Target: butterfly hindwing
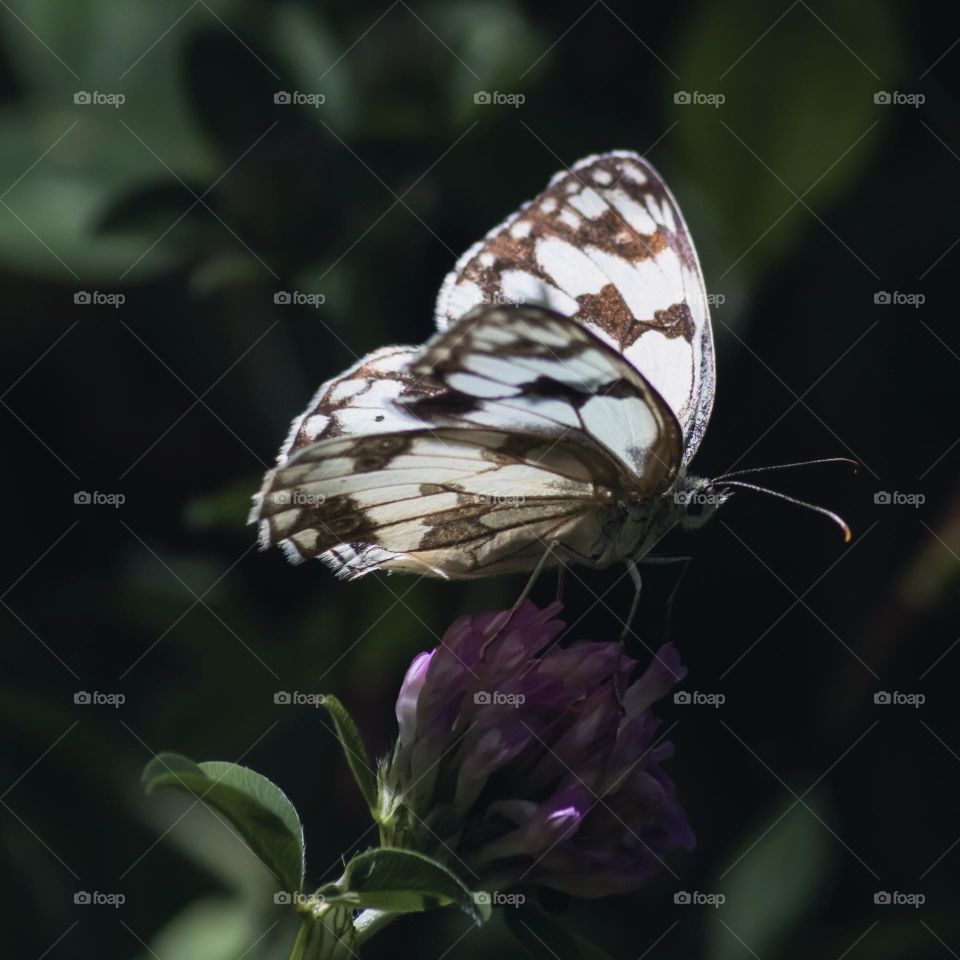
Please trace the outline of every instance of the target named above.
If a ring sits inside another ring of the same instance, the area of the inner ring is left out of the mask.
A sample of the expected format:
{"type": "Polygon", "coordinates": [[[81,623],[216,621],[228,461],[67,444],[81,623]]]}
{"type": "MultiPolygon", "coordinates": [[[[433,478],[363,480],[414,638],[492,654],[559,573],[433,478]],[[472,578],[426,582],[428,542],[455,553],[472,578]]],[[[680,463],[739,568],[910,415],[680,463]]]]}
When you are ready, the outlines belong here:
{"type": "Polygon", "coordinates": [[[340,576],[354,578],[379,567],[450,577],[467,577],[527,568],[541,554],[551,539],[559,537],[574,551],[593,551],[596,532],[580,522],[599,507],[607,505],[611,488],[620,480],[617,463],[599,459],[596,453],[567,440],[473,427],[425,429],[359,437],[322,440],[303,448],[267,476],[255,509],[263,544],[279,543],[294,561],[320,555],[340,576]]]}
{"type": "Polygon", "coordinates": [[[684,437],[683,464],[689,463],[699,445],[712,408],[715,381],[713,341],[707,300],[697,256],[678,206],[660,176],[638,155],[623,150],[586,158],[555,177],[545,191],[525,205],[464,254],[444,282],[437,301],[436,322],[442,330],[480,303],[541,303],[581,323],[622,354],[662,396],[679,421],[684,437]]]}
{"type": "Polygon", "coordinates": [[[360,359],[346,371],[323,384],[315,394],[305,412],[294,420],[280,453],[280,462],[285,461],[298,450],[318,440],[345,436],[396,431],[418,426],[395,402],[427,397],[437,391],[410,371],[409,364],[420,348],[404,346],[391,346],[378,349],[360,359]]]}

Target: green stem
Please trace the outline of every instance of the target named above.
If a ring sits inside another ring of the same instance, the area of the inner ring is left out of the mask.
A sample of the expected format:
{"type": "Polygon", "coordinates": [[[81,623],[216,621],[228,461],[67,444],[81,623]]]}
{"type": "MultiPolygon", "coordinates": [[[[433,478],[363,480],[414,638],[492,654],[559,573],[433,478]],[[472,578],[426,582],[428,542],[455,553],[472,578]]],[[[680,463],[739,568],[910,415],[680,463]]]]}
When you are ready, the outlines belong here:
{"type": "Polygon", "coordinates": [[[397,917],[396,913],[370,909],[364,910],[354,920],[352,907],[330,904],[319,904],[301,911],[301,924],[289,960],[356,960],[358,948],[397,917]]]}
{"type": "Polygon", "coordinates": [[[352,924],[352,909],[348,907],[324,904],[301,910],[301,925],[289,960],[345,960],[356,957],[357,938],[352,924]]]}

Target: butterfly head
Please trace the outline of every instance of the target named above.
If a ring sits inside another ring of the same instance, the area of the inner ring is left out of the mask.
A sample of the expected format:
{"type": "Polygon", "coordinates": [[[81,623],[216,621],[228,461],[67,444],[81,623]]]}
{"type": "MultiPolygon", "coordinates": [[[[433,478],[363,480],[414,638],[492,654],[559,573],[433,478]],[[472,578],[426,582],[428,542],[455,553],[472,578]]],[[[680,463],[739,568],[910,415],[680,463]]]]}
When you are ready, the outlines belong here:
{"type": "Polygon", "coordinates": [[[718,507],[728,499],[731,494],[729,490],[716,487],[711,479],[686,475],[677,484],[672,495],[678,513],[677,521],[683,529],[698,529],[710,519],[718,507]]]}

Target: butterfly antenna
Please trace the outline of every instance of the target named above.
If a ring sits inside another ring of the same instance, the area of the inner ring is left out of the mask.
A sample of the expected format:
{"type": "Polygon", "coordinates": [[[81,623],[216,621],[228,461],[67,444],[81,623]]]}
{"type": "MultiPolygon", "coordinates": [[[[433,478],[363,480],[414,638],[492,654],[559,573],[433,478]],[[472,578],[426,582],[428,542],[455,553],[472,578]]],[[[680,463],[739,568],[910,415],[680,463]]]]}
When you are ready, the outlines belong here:
{"type": "Polygon", "coordinates": [[[849,527],[842,517],[824,507],[795,498],[786,494],[753,484],[735,480],[730,481],[724,480],[724,486],[746,489],[766,494],[808,509],[827,517],[837,524],[843,532],[845,542],[849,542],[852,538],[852,533],[849,527]]]}
{"type": "Polygon", "coordinates": [[[853,466],[855,473],[859,471],[860,465],[857,461],[844,457],[830,457],[805,461],[744,469],[728,473],[716,478],[715,481],[721,481],[742,476],[770,471],[830,463],[846,463],[853,466]]]}

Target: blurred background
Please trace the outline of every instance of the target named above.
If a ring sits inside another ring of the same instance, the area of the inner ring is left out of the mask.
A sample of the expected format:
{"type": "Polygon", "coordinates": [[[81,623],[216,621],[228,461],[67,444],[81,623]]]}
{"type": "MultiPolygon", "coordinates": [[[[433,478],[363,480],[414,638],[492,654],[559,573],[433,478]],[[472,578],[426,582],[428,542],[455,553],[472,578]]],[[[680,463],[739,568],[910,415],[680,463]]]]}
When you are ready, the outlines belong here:
{"type": "MultiPolygon", "coordinates": [[[[6,955],[28,958],[285,959],[293,936],[269,875],[210,814],[175,795],[142,796],[139,771],[158,749],[249,764],[285,788],[306,822],[309,881],[335,879],[345,855],[375,841],[325,718],[312,708],[274,704],[276,691],[336,692],[381,755],[394,732],[393,702],[405,665],[458,615],[510,604],[521,579],[462,585],[379,577],[338,584],[320,564],[290,567],[278,552],[259,554],[245,520],[251,493],[316,386],[376,346],[427,338],[437,286],[460,252],[585,153],[631,147],[653,161],[677,195],[698,246],[714,307],[719,389],[712,425],[694,466],[699,474],[837,454],[858,458],[861,473],[826,466],[774,477],[779,488],[840,510],[855,530],[849,546],[826,520],[765,497],[738,494],[710,526],[667,547],[695,558],[678,585],[674,567],[648,571],[636,631],[649,647],[672,638],[690,667],[686,691],[724,695],[722,707],[665,703],[661,712],[678,752],[669,766],[700,843],[644,894],[588,904],[553,902],[563,922],[618,958],[935,958],[960,954],[957,688],[960,527],[957,322],[960,17],[881,2],[627,4],[618,0],[546,5],[500,0],[399,0],[381,5],[301,0],[1,0],[0,14],[0,286],[7,336],[0,360],[5,545],[1,580],[3,752],[0,774],[0,839],[6,955]],[[674,903],[680,891],[724,894],[722,908],[674,903]],[[123,896],[123,906],[74,904],[78,891],[123,896]],[[480,91],[523,95],[521,105],[474,101],[480,91]]],[[[403,919],[368,947],[368,956],[522,956],[499,919],[478,932],[453,911],[403,919]]],[[[631,595],[618,573],[580,574],[564,590],[573,638],[611,639],[631,595]]],[[[555,584],[545,577],[535,596],[551,599],[555,584]]]]}

